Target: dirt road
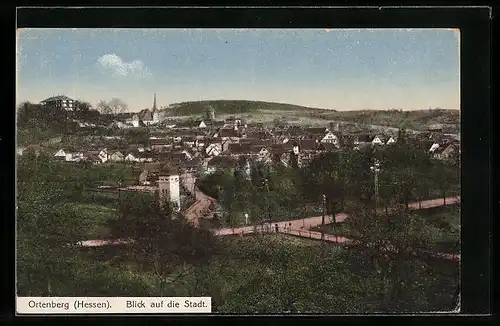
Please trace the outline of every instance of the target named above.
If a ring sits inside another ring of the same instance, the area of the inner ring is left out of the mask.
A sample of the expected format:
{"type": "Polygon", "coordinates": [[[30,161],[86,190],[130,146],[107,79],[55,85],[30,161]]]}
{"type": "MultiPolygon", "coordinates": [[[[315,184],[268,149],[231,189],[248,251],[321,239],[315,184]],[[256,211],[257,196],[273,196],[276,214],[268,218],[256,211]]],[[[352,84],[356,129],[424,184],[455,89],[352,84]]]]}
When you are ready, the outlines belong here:
{"type": "MultiPolygon", "coordinates": [[[[281,230],[285,227],[298,230],[299,229],[309,230],[322,224],[322,216],[314,216],[316,217],[277,222],[272,222],[272,227],[274,228],[278,225],[279,230],[281,230]]],[[[421,208],[429,208],[442,206],[446,201],[446,205],[450,205],[458,202],[460,197],[456,196],[454,197],[447,197],[446,200],[442,198],[423,201],[420,203],[421,208]]],[[[254,226],[245,226],[247,227],[229,228],[219,229],[215,231],[215,235],[229,235],[243,232],[244,233],[252,232],[255,228],[254,226]]],[[[345,213],[336,214],[336,222],[342,222],[349,216],[345,213]]],[[[419,202],[414,203],[409,203],[409,209],[419,209],[419,202]]],[[[327,215],[325,218],[325,224],[329,224],[333,222],[332,215],[327,215]]],[[[257,226],[259,229],[261,226],[257,226]]]]}

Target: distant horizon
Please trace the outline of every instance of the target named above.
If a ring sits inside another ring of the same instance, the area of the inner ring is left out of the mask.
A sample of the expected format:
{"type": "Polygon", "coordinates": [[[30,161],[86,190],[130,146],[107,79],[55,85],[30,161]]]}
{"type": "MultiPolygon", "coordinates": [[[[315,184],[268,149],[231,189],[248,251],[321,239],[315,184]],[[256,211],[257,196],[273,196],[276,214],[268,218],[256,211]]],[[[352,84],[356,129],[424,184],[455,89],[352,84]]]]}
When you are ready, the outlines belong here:
{"type": "MultiPolygon", "coordinates": [[[[157,109],[160,110],[168,109],[170,105],[187,103],[208,102],[228,101],[231,102],[255,102],[270,103],[284,105],[296,106],[301,107],[305,109],[313,109],[335,111],[343,112],[356,111],[389,111],[393,110],[412,111],[439,110],[451,110],[460,111],[460,109],[452,108],[435,107],[423,108],[387,108],[371,108],[349,109],[323,108],[320,107],[306,106],[299,104],[284,102],[257,100],[233,99],[209,99],[205,100],[188,100],[180,102],[175,102],[164,105],[158,105],[157,101],[157,109]]],[[[23,103],[28,102],[34,104],[38,104],[42,101],[48,98],[55,96],[60,96],[66,94],[59,94],[55,95],[52,95],[44,98],[39,101],[23,101],[18,103],[17,106],[23,103]]],[[[137,113],[143,110],[148,109],[152,110],[152,103],[150,107],[145,107],[140,109],[132,110],[129,107],[128,110],[122,113],[137,113]]],[[[83,99],[76,99],[69,97],[74,100],[79,100],[87,102],[83,99]]],[[[93,109],[95,109],[95,104],[91,103],[93,109]]]]}
{"type": "Polygon", "coordinates": [[[22,29],[17,31],[17,72],[16,105],[27,101],[36,103],[55,95],[65,95],[71,98],[88,102],[94,107],[101,100],[108,101],[113,98],[121,98],[134,113],[153,106],[153,94],[157,93],[157,107],[186,102],[227,100],[258,101],[290,104],[313,108],[346,111],[399,109],[409,111],[436,108],[460,110],[460,36],[458,30],[444,29],[219,29],[22,29]]]}

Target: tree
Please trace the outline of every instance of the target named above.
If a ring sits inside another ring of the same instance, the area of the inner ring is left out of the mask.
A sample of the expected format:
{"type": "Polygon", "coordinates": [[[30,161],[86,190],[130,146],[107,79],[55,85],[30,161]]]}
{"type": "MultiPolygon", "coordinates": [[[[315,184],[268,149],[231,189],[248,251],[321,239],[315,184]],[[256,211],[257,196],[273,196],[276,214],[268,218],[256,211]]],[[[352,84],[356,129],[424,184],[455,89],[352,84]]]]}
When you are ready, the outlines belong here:
{"type": "Polygon", "coordinates": [[[444,164],[440,162],[436,162],[436,163],[433,170],[433,175],[435,182],[435,183],[440,191],[443,198],[444,204],[446,204],[446,197],[451,187],[452,182],[451,181],[453,177],[451,173],[449,168],[444,164]]]}
{"type": "Polygon", "coordinates": [[[51,161],[49,157],[23,156],[18,160],[17,173],[17,240],[16,244],[17,264],[17,285],[18,295],[27,296],[59,296],[65,293],[74,293],[77,289],[77,283],[72,283],[74,273],[80,268],[80,255],[74,250],[74,245],[85,237],[89,226],[89,221],[68,206],[66,202],[72,200],[74,192],[70,190],[73,183],[65,181],[59,164],[51,161]]]}
{"type": "Polygon", "coordinates": [[[76,100],[74,103],[75,111],[78,112],[83,113],[87,112],[92,109],[92,107],[90,103],[84,101],[76,100]]]}
{"type": "Polygon", "coordinates": [[[96,108],[100,113],[101,114],[105,115],[106,114],[112,114],[113,112],[112,108],[111,107],[108,102],[102,100],[97,103],[96,108]]]}
{"type": "Polygon", "coordinates": [[[167,278],[181,262],[196,266],[206,264],[212,253],[214,239],[210,230],[199,228],[189,222],[179,213],[174,213],[169,202],[158,203],[158,197],[141,194],[130,194],[121,202],[119,218],[109,223],[112,235],[117,238],[133,239],[132,252],[139,261],[144,261],[152,267],[160,283],[160,293],[164,294],[165,288],[169,282],[167,278]]]}
{"type": "Polygon", "coordinates": [[[128,109],[128,105],[122,100],[118,98],[113,98],[108,103],[109,106],[113,115],[116,116],[119,114],[126,112],[128,109]]]}
{"type": "Polygon", "coordinates": [[[376,290],[379,294],[378,299],[382,311],[388,311],[396,300],[400,301],[404,294],[412,285],[408,276],[414,268],[425,268],[429,263],[429,251],[435,240],[435,235],[421,216],[411,214],[402,206],[385,216],[370,216],[370,212],[361,210],[351,214],[346,222],[357,241],[355,242],[358,246],[356,255],[363,261],[367,270],[375,269],[379,277],[376,290]]]}

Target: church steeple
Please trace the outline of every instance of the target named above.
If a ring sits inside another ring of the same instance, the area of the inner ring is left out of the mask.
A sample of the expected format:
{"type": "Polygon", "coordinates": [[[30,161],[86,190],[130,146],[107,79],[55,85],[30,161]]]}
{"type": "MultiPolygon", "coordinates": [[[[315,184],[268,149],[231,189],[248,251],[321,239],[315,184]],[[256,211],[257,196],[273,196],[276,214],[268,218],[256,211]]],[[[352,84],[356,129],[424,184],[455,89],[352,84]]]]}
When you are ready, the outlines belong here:
{"type": "Polygon", "coordinates": [[[152,110],[155,111],[157,110],[156,103],[156,93],[154,93],[154,99],[153,106],[152,110]]]}

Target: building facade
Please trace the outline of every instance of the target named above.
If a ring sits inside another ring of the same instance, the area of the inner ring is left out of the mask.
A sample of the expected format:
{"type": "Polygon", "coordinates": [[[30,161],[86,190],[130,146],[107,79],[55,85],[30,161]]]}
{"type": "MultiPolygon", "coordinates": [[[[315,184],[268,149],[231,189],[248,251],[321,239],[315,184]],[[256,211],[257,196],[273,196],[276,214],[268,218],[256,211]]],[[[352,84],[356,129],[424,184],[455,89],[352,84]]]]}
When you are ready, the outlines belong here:
{"type": "Polygon", "coordinates": [[[74,109],[74,100],[66,96],[60,95],[61,96],[56,96],[48,98],[40,102],[40,104],[48,106],[51,106],[59,109],[63,109],[67,111],[73,111],[74,109]]]}
{"type": "Polygon", "coordinates": [[[175,172],[171,171],[160,171],[158,178],[158,186],[160,203],[168,202],[172,204],[174,211],[180,211],[180,191],[179,174],[175,172]]]}

